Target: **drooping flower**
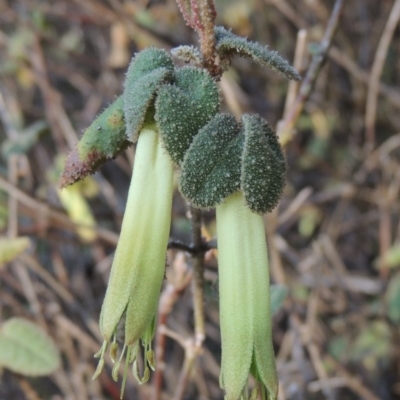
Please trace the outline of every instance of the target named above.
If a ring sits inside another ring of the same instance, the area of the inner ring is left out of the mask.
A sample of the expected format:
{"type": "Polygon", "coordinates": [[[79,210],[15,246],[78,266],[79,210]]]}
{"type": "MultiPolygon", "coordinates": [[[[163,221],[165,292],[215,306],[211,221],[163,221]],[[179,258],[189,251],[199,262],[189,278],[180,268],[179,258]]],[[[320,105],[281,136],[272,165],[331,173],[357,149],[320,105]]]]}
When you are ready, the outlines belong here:
{"type": "Polygon", "coordinates": [[[113,378],[117,380],[119,367],[125,355],[125,368],[121,397],[124,390],[127,368],[132,363],[133,373],[139,382],[143,383],[150,378],[150,369],[154,369],[154,354],[151,345],[155,329],[155,316],[165,269],[165,261],[170,227],[173,190],[173,173],[174,163],[179,164],[194,135],[218,110],[219,100],[217,85],[203,69],[186,67],[175,69],[169,55],[165,51],[152,48],[135,55],[128,70],[123,98],[124,119],[126,126],[126,137],[137,144],[132,179],[120,235],[111,271],[109,282],[100,317],[100,328],[105,342],[97,355],[100,359],[94,378],[98,376],[104,367],[104,357],[107,346],[111,342],[110,354],[115,363],[112,373],[113,378]],[[122,317],[125,335],[123,348],[117,362],[117,350],[116,331],[122,317]],[[143,346],[145,358],[143,376],[139,376],[137,357],[140,349],[140,341],[143,346]]]}
{"type": "MultiPolygon", "coordinates": [[[[268,259],[263,220],[262,216],[254,213],[246,207],[244,197],[241,192],[236,192],[227,198],[225,202],[216,207],[218,239],[221,340],[222,344],[221,385],[225,390],[227,400],[247,399],[247,384],[249,373],[253,375],[258,383],[258,389],[262,395],[262,399],[266,399],[265,387],[271,399],[276,399],[278,387],[272,339],[272,335],[269,290],[269,278],[268,259]]],[[[257,389],[251,393],[254,397],[257,389]]]]}
{"type": "Polygon", "coordinates": [[[254,388],[250,398],[255,399],[259,390],[264,400],[268,390],[269,400],[275,400],[277,396],[278,384],[272,341],[269,275],[267,249],[262,214],[273,209],[281,196],[285,181],[285,162],[281,147],[275,134],[261,117],[253,115],[243,115],[241,124],[237,124],[233,116],[218,113],[207,125],[203,127],[193,141],[184,159],[180,184],[181,191],[195,206],[204,208],[216,206],[218,242],[221,333],[222,352],[221,385],[225,390],[227,400],[248,399],[247,383],[249,374],[253,375],[257,382],[258,388],[254,388]]]}
{"type": "MultiPolygon", "coordinates": [[[[151,346],[152,332],[154,332],[153,322],[157,309],[160,292],[165,270],[165,260],[170,228],[173,187],[173,164],[171,159],[162,147],[159,134],[155,125],[147,125],[140,133],[137,146],[132,178],[120,235],[111,270],[110,278],[102,308],[100,319],[100,329],[105,342],[99,354],[100,362],[95,377],[100,373],[104,364],[104,355],[108,343],[112,341],[111,354],[115,359],[116,347],[116,330],[120,320],[125,314],[124,330],[125,334],[124,347],[119,361],[115,366],[113,376],[117,376],[119,364],[126,352],[126,365],[135,360],[140,337],[146,348],[145,356],[150,367],[154,367],[152,360],[151,346]]],[[[145,369],[145,376],[149,374],[145,369]]]]}

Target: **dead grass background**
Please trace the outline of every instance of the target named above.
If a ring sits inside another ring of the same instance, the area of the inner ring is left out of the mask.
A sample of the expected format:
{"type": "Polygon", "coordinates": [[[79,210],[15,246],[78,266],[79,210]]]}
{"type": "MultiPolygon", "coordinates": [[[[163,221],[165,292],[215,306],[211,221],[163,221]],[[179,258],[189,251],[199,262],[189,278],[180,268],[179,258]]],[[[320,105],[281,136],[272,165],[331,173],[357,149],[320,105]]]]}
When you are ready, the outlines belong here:
{"type": "MultiPolygon", "coordinates": [[[[400,12],[399,0],[356,0],[347,2],[326,61],[301,115],[294,122],[294,134],[287,139],[288,183],[278,210],[265,218],[273,282],[289,286],[289,295],[274,317],[274,340],[281,384],[280,400],[339,399],[400,399],[400,200],[400,32],[397,26],[400,12]]],[[[79,187],[77,194],[87,200],[97,228],[95,238],[84,238],[70,218],[76,206],[72,199],[65,212],[57,193],[60,157],[65,156],[94,117],[122,91],[125,70],[133,53],[151,45],[167,48],[196,42],[196,35],[184,24],[174,0],[0,0],[0,138],[2,145],[0,164],[0,227],[3,235],[31,237],[31,250],[0,268],[0,321],[19,315],[37,322],[51,334],[63,355],[63,368],[46,379],[29,379],[4,371],[1,376],[0,399],[81,399],[119,399],[119,383],[114,383],[106,372],[96,381],[90,380],[96,366],[92,356],[100,346],[98,318],[125,204],[134,154],[132,148],[79,187]]],[[[220,353],[218,319],[217,264],[214,252],[206,254],[206,339],[204,349],[186,380],[182,367],[192,346],[193,330],[190,257],[179,250],[169,250],[167,277],[160,304],[161,321],[167,325],[157,339],[158,351],[164,350],[151,383],[138,387],[130,376],[125,399],[223,399],[218,383],[220,353]]],[[[217,0],[218,23],[275,49],[292,62],[297,47],[296,65],[304,76],[326,28],[334,1],[322,0],[217,0]]],[[[287,98],[288,83],[277,75],[238,58],[221,83],[225,109],[234,113],[257,112],[276,127],[293,101],[287,98]]],[[[171,236],[187,243],[191,239],[186,204],[176,191],[171,236]]],[[[204,235],[211,239],[215,236],[214,213],[207,212],[204,219],[204,235]]]]}

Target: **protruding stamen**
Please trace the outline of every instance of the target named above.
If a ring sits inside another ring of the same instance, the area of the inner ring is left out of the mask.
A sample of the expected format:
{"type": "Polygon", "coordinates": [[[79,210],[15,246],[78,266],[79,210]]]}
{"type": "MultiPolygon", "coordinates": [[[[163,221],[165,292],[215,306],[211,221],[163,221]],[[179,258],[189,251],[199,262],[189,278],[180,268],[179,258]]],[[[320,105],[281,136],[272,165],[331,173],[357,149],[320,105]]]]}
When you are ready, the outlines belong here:
{"type": "Polygon", "coordinates": [[[99,358],[100,356],[104,357],[104,354],[107,347],[108,343],[107,341],[103,341],[103,343],[100,349],[94,356],[94,358],[99,358]]]}
{"type": "MultiPolygon", "coordinates": [[[[123,397],[124,392],[126,383],[127,375],[128,371],[129,361],[131,357],[132,346],[128,346],[127,355],[126,357],[124,371],[122,384],[121,388],[120,399],[124,398],[123,397]]],[[[125,348],[126,344],[124,347],[125,348]]]]}
{"type": "Polygon", "coordinates": [[[155,354],[153,350],[152,349],[148,349],[146,353],[146,357],[148,364],[152,371],[155,371],[155,354]]]}
{"type": "Polygon", "coordinates": [[[110,357],[112,360],[114,364],[117,358],[118,347],[118,343],[116,341],[116,337],[114,334],[114,339],[112,343],[111,342],[110,351],[110,357]]]}
{"type": "Polygon", "coordinates": [[[147,382],[150,378],[150,369],[147,367],[146,366],[143,377],[140,383],[143,384],[147,382]]]}
{"type": "Polygon", "coordinates": [[[135,378],[139,383],[140,381],[139,370],[137,361],[136,359],[133,363],[132,368],[132,372],[135,378]]]}
{"type": "Polygon", "coordinates": [[[92,380],[94,380],[98,378],[102,372],[104,368],[105,362],[104,358],[102,358],[100,359],[94,374],[92,378],[92,380]]]}
{"type": "Polygon", "coordinates": [[[265,387],[262,383],[260,386],[261,386],[261,399],[263,400],[267,400],[266,388],[265,387]]]}
{"type": "Polygon", "coordinates": [[[124,344],[121,354],[118,360],[115,364],[112,370],[112,377],[115,382],[119,381],[118,380],[118,374],[120,365],[128,345],[124,344]]]}
{"type": "Polygon", "coordinates": [[[121,364],[119,360],[114,364],[114,365],[112,369],[112,374],[111,372],[112,378],[116,383],[118,381],[118,377],[120,365],[121,364]]]}
{"type": "Polygon", "coordinates": [[[129,363],[133,363],[136,359],[139,351],[139,343],[137,340],[131,347],[131,351],[130,356],[129,363]]]}
{"type": "Polygon", "coordinates": [[[95,380],[102,372],[104,368],[105,363],[104,359],[104,355],[107,348],[108,342],[106,341],[104,341],[99,351],[93,356],[96,358],[100,358],[98,365],[92,378],[92,380],[95,380]]]}
{"type": "Polygon", "coordinates": [[[257,388],[253,388],[251,392],[251,395],[250,400],[257,400],[258,396],[258,390],[257,388]]]}
{"type": "Polygon", "coordinates": [[[132,371],[135,378],[138,382],[139,384],[143,384],[147,382],[149,380],[150,376],[150,370],[148,366],[146,366],[143,375],[142,379],[139,374],[139,370],[137,360],[135,360],[132,367],[132,371]]]}

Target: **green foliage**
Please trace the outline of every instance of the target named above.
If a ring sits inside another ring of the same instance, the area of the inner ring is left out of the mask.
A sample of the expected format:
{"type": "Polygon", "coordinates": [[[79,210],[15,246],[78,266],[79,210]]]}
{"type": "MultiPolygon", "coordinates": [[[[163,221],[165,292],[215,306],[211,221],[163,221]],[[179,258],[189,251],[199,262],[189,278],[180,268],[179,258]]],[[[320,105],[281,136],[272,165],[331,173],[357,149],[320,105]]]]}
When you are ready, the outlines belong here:
{"type": "Polygon", "coordinates": [[[387,314],[390,319],[397,325],[400,321],[400,273],[398,273],[391,278],[391,279],[385,295],[386,305],[387,303],[387,314]]]}
{"type": "Polygon", "coordinates": [[[126,147],[125,132],[125,122],[122,107],[123,104],[122,97],[118,97],[110,106],[105,109],[103,113],[99,115],[85,132],[78,146],[78,153],[81,159],[87,156],[93,152],[97,152],[108,159],[113,158],[121,149],[126,147]]]}
{"type": "Polygon", "coordinates": [[[60,186],[65,187],[93,173],[106,161],[113,158],[130,145],[125,136],[125,121],[123,111],[123,101],[122,97],[118,97],[115,101],[100,114],[85,131],[77,146],[68,156],[63,173],[60,180],[60,186]]]}
{"type": "Polygon", "coordinates": [[[218,89],[214,81],[206,70],[193,67],[184,67],[176,70],[174,85],[165,85],[160,88],[156,103],[156,113],[155,118],[158,124],[163,141],[166,149],[176,164],[181,164],[186,152],[190,145],[194,137],[203,126],[218,112],[219,104],[219,96],[218,89]]]}
{"type": "Polygon", "coordinates": [[[278,203],[285,185],[285,161],[282,150],[276,135],[271,129],[265,120],[257,115],[253,115],[245,114],[242,118],[245,134],[245,138],[242,161],[241,185],[247,205],[252,211],[261,214],[272,211],[278,203]]]}
{"type": "Polygon", "coordinates": [[[227,196],[241,189],[244,193],[247,206],[254,212],[261,214],[273,210],[281,196],[285,181],[285,162],[281,147],[275,134],[261,117],[247,114],[242,117],[242,125],[238,125],[233,117],[226,114],[217,114],[199,133],[195,138],[186,155],[182,168],[180,187],[182,194],[197,207],[209,208],[221,203],[227,196]]]}
{"type": "Polygon", "coordinates": [[[386,322],[377,320],[372,322],[363,328],[352,344],[350,352],[350,358],[354,361],[361,362],[368,370],[372,371],[377,368],[378,363],[388,361],[392,354],[391,341],[391,333],[390,328],[386,322]]]}
{"type": "Polygon", "coordinates": [[[388,249],[382,256],[377,258],[374,262],[374,266],[379,269],[382,265],[384,265],[390,268],[396,268],[400,266],[400,243],[396,243],[388,249]]]}
{"type": "Polygon", "coordinates": [[[157,91],[163,84],[172,80],[173,75],[167,68],[158,68],[132,83],[128,75],[125,83],[124,100],[124,106],[125,116],[127,123],[127,131],[126,133],[129,140],[135,143],[138,139],[139,134],[145,123],[147,117],[150,122],[153,118],[154,111],[152,106],[156,96],[157,91]]]}
{"type": "Polygon", "coordinates": [[[59,366],[61,361],[57,347],[51,339],[40,327],[25,319],[21,318],[12,318],[2,325],[0,331],[0,366],[9,369],[14,372],[29,376],[44,376],[53,373],[59,366]]]}
{"type": "Polygon", "coordinates": [[[127,136],[131,142],[136,142],[140,131],[145,123],[146,115],[154,101],[158,89],[165,83],[174,81],[174,67],[172,59],[164,50],[153,48],[148,48],[139,53],[133,58],[126,74],[125,87],[123,96],[124,100],[124,110],[127,127],[127,136]]]}
{"type": "Polygon", "coordinates": [[[175,71],[173,61],[170,55],[164,50],[152,47],[143,50],[135,55],[131,62],[126,75],[126,85],[134,85],[134,83],[141,79],[148,74],[159,68],[165,68],[171,72],[175,71]]]}
{"type": "Polygon", "coordinates": [[[186,155],[182,168],[182,173],[180,181],[180,190],[192,203],[195,207],[209,208],[221,203],[227,197],[240,189],[240,162],[241,150],[244,139],[243,134],[240,134],[240,129],[233,116],[226,114],[217,114],[207,125],[203,127],[193,141],[186,155]]]}
{"type": "Polygon", "coordinates": [[[8,238],[0,237],[0,266],[4,265],[5,263],[13,261],[16,257],[28,249],[30,245],[30,241],[28,237],[8,238]]]}
{"type": "Polygon", "coordinates": [[[342,362],[346,360],[349,353],[349,340],[346,336],[342,335],[344,336],[337,336],[333,337],[331,341],[329,342],[328,349],[329,353],[337,360],[342,361],[342,362]]]}
{"type": "Polygon", "coordinates": [[[227,30],[223,26],[215,27],[216,45],[217,51],[222,59],[229,64],[232,58],[237,55],[248,58],[264,67],[268,67],[284,76],[288,79],[293,80],[300,80],[301,78],[297,71],[284,59],[275,51],[268,50],[268,48],[256,42],[249,41],[245,38],[238,36],[227,30]]]}

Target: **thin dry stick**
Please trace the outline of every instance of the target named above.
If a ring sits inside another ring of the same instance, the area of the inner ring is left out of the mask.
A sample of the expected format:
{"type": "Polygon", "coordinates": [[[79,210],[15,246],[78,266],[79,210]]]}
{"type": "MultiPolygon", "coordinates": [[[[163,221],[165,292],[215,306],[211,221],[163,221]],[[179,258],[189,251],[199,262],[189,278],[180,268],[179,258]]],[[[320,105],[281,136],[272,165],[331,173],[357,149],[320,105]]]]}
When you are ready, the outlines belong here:
{"type": "Polygon", "coordinates": [[[400,17],[400,0],[396,0],[393,6],[378,45],[377,51],[376,51],[369,82],[368,87],[365,121],[366,133],[365,131],[366,147],[367,151],[371,151],[375,144],[375,127],[377,111],[378,94],[381,75],[385,62],[389,46],[392,40],[394,32],[400,17]]]}
{"type": "MultiPolygon", "coordinates": [[[[306,322],[303,326],[305,330],[303,332],[305,336],[305,344],[309,353],[314,369],[319,379],[322,380],[328,379],[328,375],[326,371],[325,367],[322,361],[320,351],[313,338],[312,332],[316,330],[319,292],[318,294],[318,288],[312,292],[309,298],[307,310],[307,315],[306,322]]],[[[329,387],[326,386],[322,389],[325,396],[331,400],[334,398],[332,391],[329,387]]]]}
{"type": "Polygon", "coordinates": [[[17,379],[24,394],[26,399],[29,400],[43,400],[40,396],[32,386],[28,380],[21,376],[17,376],[17,379]]]}
{"type": "Polygon", "coordinates": [[[335,370],[337,370],[339,376],[343,376],[346,380],[346,386],[357,394],[361,398],[367,400],[379,400],[379,397],[374,394],[365,384],[360,378],[349,373],[338,361],[328,354],[325,354],[325,359],[334,365],[335,370]]]}
{"type": "Polygon", "coordinates": [[[201,233],[202,215],[201,210],[191,207],[192,237],[194,248],[199,250],[193,256],[193,288],[195,335],[195,341],[197,346],[201,347],[205,337],[204,314],[204,251],[200,251],[203,247],[203,242],[201,233]]]}
{"type": "Polygon", "coordinates": [[[22,254],[17,258],[21,261],[32,271],[42,279],[51,289],[55,293],[63,300],[68,303],[74,303],[75,299],[73,295],[62,285],[33,257],[25,254],[22,254]]]}
{"type": "MultiPolygon", "coordinates": [[[[51,220],[65,229],[74,230],[83,225],[74,224],[67,215],[50,207],[49,205],[30,196],[18,188],[7,180],[0,176],[0,189],[5,191],[10,195],[12,195],[22,204],[33,211],[40,217],[47,217],[51,220]]],[[[94,228],[99,238],[107,242],[112,245],[116,246],[119,235],[107,229],[97,227],[99,228],[94,228]]]]}
{"type": "Polygon", "coordinates": [[[166,343],[166,338],[165,329],[168,317],[171,312],[176,302],[185,290],[192,280],[192,274],[187,267],[184,253],[182,251],[176,255],[173,265],[173,272],[172,283],[169,279],[160,297],[157,321],[157,325],[156,346],[157,350],[156,355],[156,363],[157,367],[154,376],[154,391],[153,400],[159,400],[161,396],[163,381],[163,374],[165,366],[164,360],[166,343]]]}
{"type": "MultiPolygon", "coordinates": [[[[360,68],[352,59],[351,57],[340,49],[332,45],[328,53],[328,57],[350,73],[355,80],[357,80],[367,85],[369,84],[370,78],[369,73],[360,68]]],[[[284,0],[265,0],[267,3],[270,2],[297,27],[300,29],[308,29],[309,27],[306,21],[302,19],[300,15],[284,0]]],[[[400,95],[398,90],[388,85],[386,85],[381,82],[378,87],[379,94],[383,95],[396,107],[400,107],[400,95]]]]}
{"type": "Polygon", "coordinates": [[[338,24],[344,4],[344,0],[336,0],[326,29],[323,37],[320,43],[318,52],[314,55],[311,63],[309,67],[305,78],[302,83],[296,99],[290,111],[279,128],[278,134],[283,145],[290,141],[293,135],[293,128],[303,108],[311,93],[317,78],[322,68],[325,59],[332,42],[333,37],[338,27],[338,24]]]}
{"type": "MultiPolygon", "coordinates": [[[[47,327],[41,311],[41,307],[34,288],[32,281],[26,269],[18,260],[14,263],[15,271],[23,289],[24,294],[30,305],[31,310],[38,319],[42,326],[47,327]]],[[[8,209],[8,238],[16,238],[18,235],[18,200],[14,194],[9,194],[8,209]]],[[[15,184],[18,178],[18,155],[12,155],[8,161],[8,172],[9,180],[15,184]]]]}
{"type": "Polygon", "coordinates": [[[181,371],[174,397],[174,400],[180,400],[183,398],[193,365],[197,357],[200,353],[205,336],[204,307],[204,246],[201,232],[202,218],[202,212],[198,209],[190,207],[192,231],[193,248],[197,249],[196,253],[192,255],[193,273],[192,287],[193,293],[195,334],[194,338],[188,340],[185,346],[185,359],[183,367],[181,371]]]}
{"type": "Polygon", "coordinates": [[[387,191],[386,185],[382,185],[380,189],[382,194],[381,201],[379,205],[379,216],[380,214],[379,223],[379,253],[381,261],[379,265],[379,269],[380,277],[385,280],[388,279],[390,271],[389,266],[385,258],[385,257],[389,250],[392,242],[392,220],[391,213],[390,204],[388,200],[387,191]]]}
{"type": "MultiPolygon", "coordinates": [[[[298,30],[295,52],[293,65],[295,69],[301,73],[303,62],[307,49],[307,30],[303,29],[298,30]]],[[[286,97],[284,112],[283,115],[284,120],[292,107],[296,97],[300,83],[297,81],[290,80],[286,97]]]]}

